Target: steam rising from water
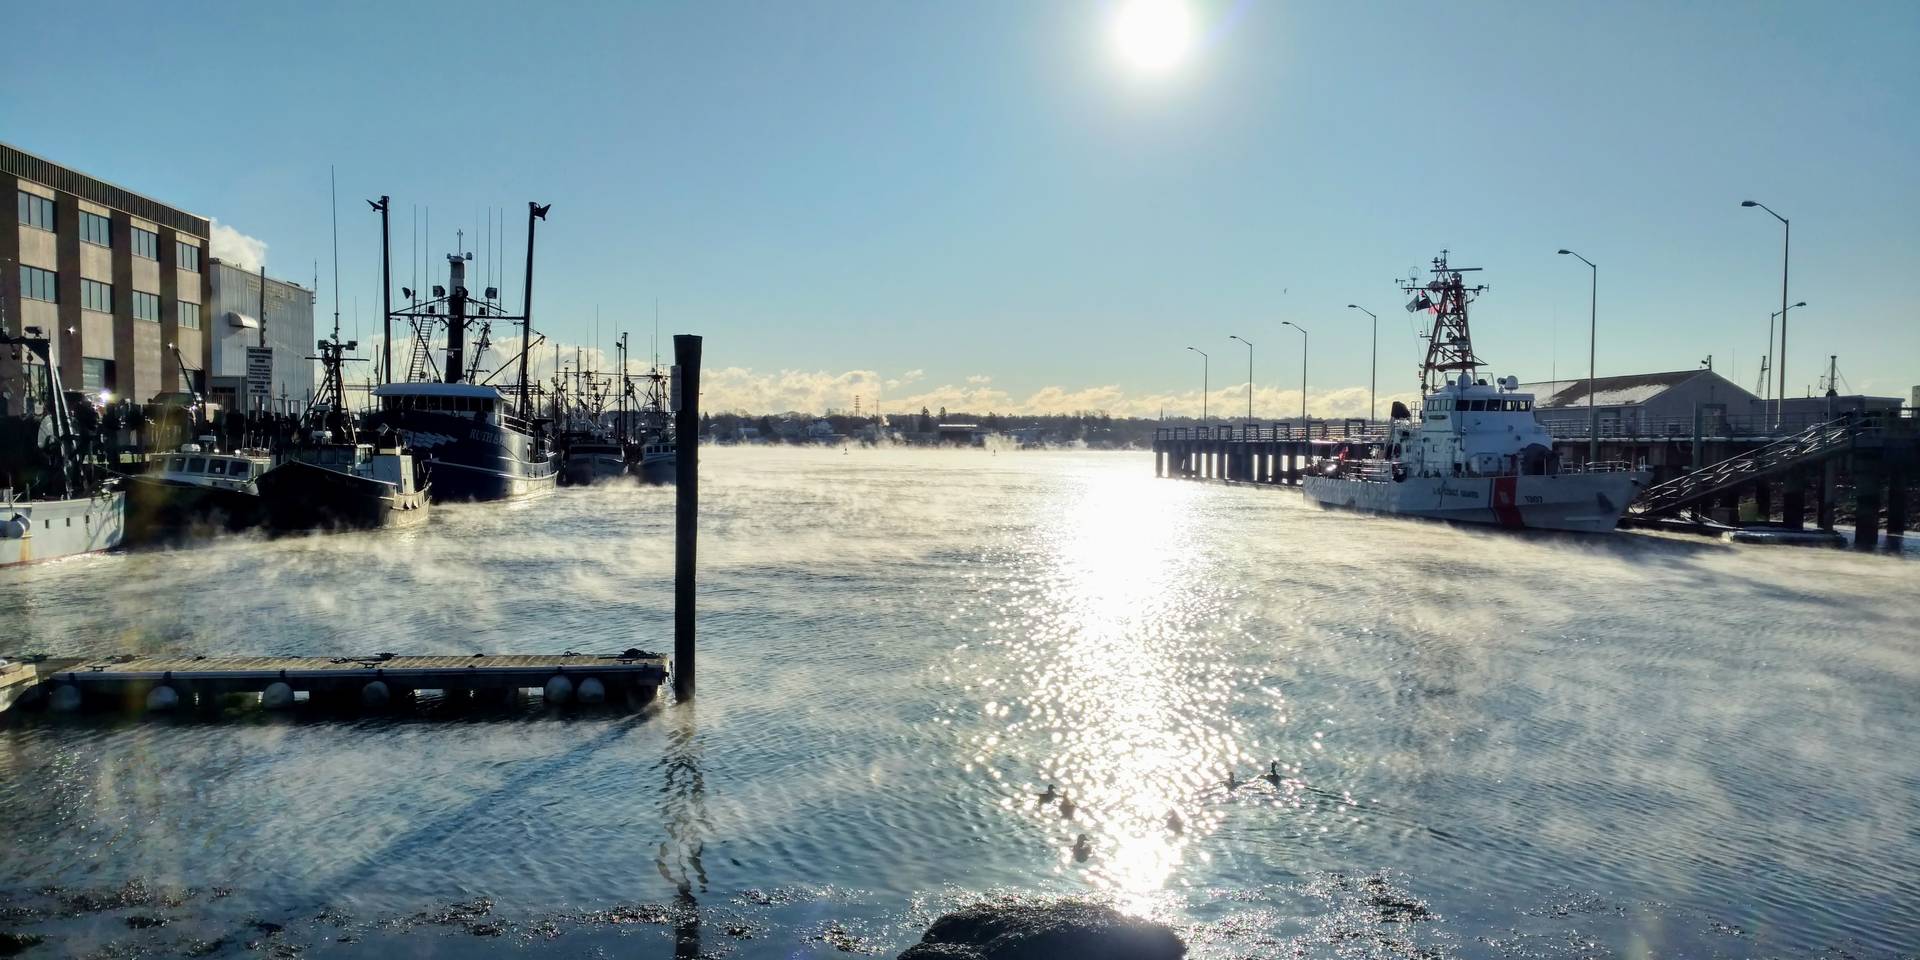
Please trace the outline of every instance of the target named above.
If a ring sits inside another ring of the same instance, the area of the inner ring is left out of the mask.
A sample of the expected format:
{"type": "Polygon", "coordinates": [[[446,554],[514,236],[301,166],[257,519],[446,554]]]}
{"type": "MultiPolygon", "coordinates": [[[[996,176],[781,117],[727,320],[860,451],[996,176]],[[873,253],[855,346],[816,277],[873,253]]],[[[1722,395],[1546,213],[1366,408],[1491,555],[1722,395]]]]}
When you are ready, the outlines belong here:
{"type": "MultiPolygon", "coordinates": [[[[1920,687],[1913,566],[1896,559],[1645,537],[1539,538],[1317,512],[1287,492],[1156,481],[1144,454],[709,449],[703,452],[701,699],[696,713],[446,722],[18,723],[0,730],[0,890],[126,879],[237,887],[233,910],[271,915],[301,902],[400,912],[479,894],[530,912],[672,897],[684,881],[707,910],[768,890],[767,936],[728,944],[739,956],[784,956],[820,925],[862,915],[877,946],[913,939],[925,908],[986,891],[1095,894],[1188,925],[1200,956],[1329,951],[1369,923],[1411,945],[1580,936],[1667,953],[1889,953],[1920,938],[1911,909],[1920,870],[1913,696],[1920,687]],[[1403,888],[1436,916],[1379,918],[1403,888]]],[[[572,489],[535,504],[444,508],[423,531],[281,540],[234,539],[193,550],[83,559],[0,573],[0,649],[304,653],[607,650],[670,645],[671,489],[572,489]]]]}

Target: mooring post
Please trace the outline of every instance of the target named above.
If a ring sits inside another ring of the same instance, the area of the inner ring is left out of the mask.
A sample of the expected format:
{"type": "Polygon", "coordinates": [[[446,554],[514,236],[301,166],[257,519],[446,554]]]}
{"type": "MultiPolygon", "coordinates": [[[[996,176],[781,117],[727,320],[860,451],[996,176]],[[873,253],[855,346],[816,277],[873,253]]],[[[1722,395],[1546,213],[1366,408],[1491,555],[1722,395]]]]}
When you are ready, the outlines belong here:
{"type": "Polygon", "coordinates": [[[1805,526],[1805,504],[1808,479],[1803,469],[1794,469],[1788,473],[1783,497],[1782,520],[1785,527],[1794,530],[1803,530],[1805,526]]]}
{"type": "Polygon", "coordinates": [[[692,699],[695,688],[695,566],[698,517],[699,380],[702,343],[701,336],[681,334],[673,336],[677,371],[673,382],[680,400],[676,416],[676,505],[674,659],[672,667],[674,693],[677,700],[692,699]]]}
{"type": "Polygon", "coordinates": [[[1817,525],[1820,529],[1832,531],[1835,523],[1835,511],[1837,492],[1837,465],[1834,458],[1829,457],[1821,464],[1820,471],[1819,504],[1817,512],[1817,525]]]}
{"type": "Polygon", "coordinates": [[[1856,458],[1853,465],[1855,528],[1854,547],[1859,550],[1874,550],[1878,546],[1882,489],[1885,480],[1878,464],[1870,462],[1863,464],[1860,458],[1856,458]]]}
{"type": "Polygon", "coordinates": [[[1886,525],[1885,532],[1889,546],[1898,548],[1903,541],[1908,521],[1907,501],[1908,497],[1907,482],[1907,473],[1904,467],[1895,467],[1889,473],[1888,477],[1886,507],[1886,525]]]}

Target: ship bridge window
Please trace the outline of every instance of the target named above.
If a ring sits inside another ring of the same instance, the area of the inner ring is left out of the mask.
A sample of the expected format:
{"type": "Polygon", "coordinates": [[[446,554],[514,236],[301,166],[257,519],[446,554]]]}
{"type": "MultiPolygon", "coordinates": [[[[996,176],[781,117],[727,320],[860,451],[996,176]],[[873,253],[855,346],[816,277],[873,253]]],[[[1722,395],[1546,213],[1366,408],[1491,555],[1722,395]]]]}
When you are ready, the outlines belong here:
{"type": "Polygon", "coordinates": [[[1480,412],[1486,410],[1486,401],[1482,400],[1468,400],[1466,409],[1470,412],[1480,412]]]}
{"type": "Polygon", "coordinates": [[[205,472],[206,466],[205,458],[199,457],[193,457],[188,460],[187,466],[185,472],[200,474],[205,472]]]}

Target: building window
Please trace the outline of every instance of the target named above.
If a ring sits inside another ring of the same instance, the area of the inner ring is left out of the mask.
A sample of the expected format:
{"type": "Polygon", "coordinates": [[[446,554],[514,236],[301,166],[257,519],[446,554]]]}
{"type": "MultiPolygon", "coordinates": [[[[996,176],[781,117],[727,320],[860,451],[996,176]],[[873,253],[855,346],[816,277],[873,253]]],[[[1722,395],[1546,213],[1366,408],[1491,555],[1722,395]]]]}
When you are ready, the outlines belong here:
{"type": "Polygon", "coordinates": [[[159,313],[160,297],[156,294],[133,291],[132,300],[133,315],[135,319],[158,322],[160,318],[159,313]]]}
{"type": "Polygon", "coordinates": [[[199,246],[181,242],[177,244],[178,262],[178,268],[194,272],[201,272],[201,261],[202,251],[199,246]]]}
{"type": "Polygon", "coordinates": [[[82,386],[85,391],[97,394],[110,390],[112,361],[104,359],[82,358],[82,386]]]}
{"type": "Polygon", "coordinates": [[[178,305],[179,309],[178,316],[178,327],[197,330],[201,328],[200,304],[180,301],[178,305]]]}
{"type": "Polygon", "coordinates": [[[58,303],[57,286],[57,273],[23,265],[21,269],[21,297],[53,303],[58,303]]]}
{"type": "Polygon", "coordinates": [[[113,300],[111,284],[83,278],[81,282],[82,300],[83,309],[110,313],[113,309],[113,300]]]}
{"type": "Polygon", "coordinates": [[[158,260],[158,234],[134,226],[131,230],[132,238],[132,252],[136,256],[148,259],[158,260]]]}
{"type": "Polygon", "coordinates": [[[18,192],[19,220],[21,224],[51,231],[55,229],[55,208],[52,200],[23,190],[18,192]]]}
{"type": "Polygon", "coordinates": [[[111,247],[111,220],[107,217],[85,211],[80,213],[81,227],[81,239],[86,242],[111,247]]]}

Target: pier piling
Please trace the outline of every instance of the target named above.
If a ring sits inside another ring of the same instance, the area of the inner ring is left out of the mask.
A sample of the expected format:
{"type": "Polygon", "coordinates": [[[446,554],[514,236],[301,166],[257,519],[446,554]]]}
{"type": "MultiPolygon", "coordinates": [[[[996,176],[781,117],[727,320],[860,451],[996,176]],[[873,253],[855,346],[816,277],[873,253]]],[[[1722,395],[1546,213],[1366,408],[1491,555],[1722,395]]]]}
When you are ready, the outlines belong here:
{"type": "Polygon", "coordinates": [[[681,400],[676,415],[676,438],[677,442],[674,649],[672,677],[676,700],[692,699],[695,688],[695,569],[698,508],[699,390],[702,337],[683,334],[673,336],[678,371],[675,383],[681,400]]]}

